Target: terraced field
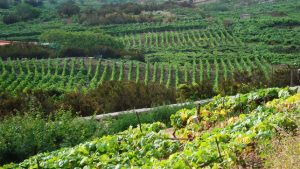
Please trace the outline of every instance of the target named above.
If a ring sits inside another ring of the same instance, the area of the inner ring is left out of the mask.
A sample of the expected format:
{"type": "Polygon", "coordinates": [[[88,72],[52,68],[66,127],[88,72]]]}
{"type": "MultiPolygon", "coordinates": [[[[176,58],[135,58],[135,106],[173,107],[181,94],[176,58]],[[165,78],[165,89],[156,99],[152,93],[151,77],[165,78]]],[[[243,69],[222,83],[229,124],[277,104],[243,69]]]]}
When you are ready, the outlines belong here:
{"type": "Polygon", "coordinates": [[[180,64],[172,63],[153,63],[129,62],[89,59],[71,59],[23,60],[9,60],[0,62],[0,89],[13,92],[31,90],[37,90],[41,89],[45,90],[58,89],[64,91],[70,91],[87,90],[96,87],[106,81],[132,81],[144,83],[156,83],[170,87],[177,87],[181,84],[193,84],[211,81],[217,89],[222,78],[226,80],[234,78],[234,73],[238,71],[245,72],[250,75],[255,71],[259,70],[263,72],[266,79],[270,79],[273,69],[272,65],[265,59],[256,57],[252,59],[248,58],[222,59],[215,59],[211,61],[207,59],[199,60],[195,59],[193,63],[180,64]]]}

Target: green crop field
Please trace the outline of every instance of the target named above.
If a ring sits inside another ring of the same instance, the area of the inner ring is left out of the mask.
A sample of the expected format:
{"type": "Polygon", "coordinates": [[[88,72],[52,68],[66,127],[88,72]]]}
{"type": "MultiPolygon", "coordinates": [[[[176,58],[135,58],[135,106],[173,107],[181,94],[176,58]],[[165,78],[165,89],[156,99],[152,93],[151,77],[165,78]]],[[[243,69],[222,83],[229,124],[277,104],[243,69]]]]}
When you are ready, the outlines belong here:
{"type": "Polygon", "coordinates": [[[20,0],[0,0],[0,169],[31,168],[82,168],[87,169],[136,168],[183,169],[214,168],[279,168],[298,169],[300,165],[299,156],[300,122],[299,118],[300,82],[300,0],[20,0]]]}
{"type": "Polygon", "coordinates": [[[128,62],[106,60],[88,59],[48,59],[38,60],[34,59],[28,60],[9,60],[0,62],[0,89],[12,92],[34,90],[48,90],[73,91],[93,89],[100,85],[105,81],[130,81],[141,82],[146,84],[151,83],[155,83],[163,85],[167,87],[177,87],[181,84],[188,84],[205,83],[211,80],[217,89],[221,79],[229,80],[230,78],[235,79],[234,74],[236,70],[241,71],[245,71],[250,77],[252,73],[259,70],[263,72],[266,79],[270,79],[272,75],[272,71],[281,70],[285,68],[273,67],[265,58],[255,58],[216,59],[212,60],[206,59],[200,60],[196,60],[191,64],[187,63],[183,65],[172,63],[145,63],[128,61],[128,62]]]}
{"type": "MultiPolygon", "coordinates": [[[[171,137],[167,129],[165,124],[158,122],[150,124],[143,124],[137,128],[129,127],[129,129],[114,135],[110,135],[95,139],[92,141],[83,143],[71,148],[65,148],[49,153],[43,153],[32,157],[19,164],[10,164],[3,167],[8,169],[23,167],[30,168],[38,165],[44,168],[81,168],[96,167],[101,168],[122,167],[126,168],[130,167],[145,168],[149,167],[170,168],[192,168],[219,167],[230,168],[234,166],[242,164],[240,160],[239,155],[245,151],[251,151],[252,144],[256,144],[263,147],[270,142],[272,138],[276,137],[276,128],[279,128],[287,132],[291,132],[297,128],[295,118],[299,109],[299,93],[285,89],[268,89],[242,95],[234,98],[216,98],[209,104],[201,108],[201,118],[206,119],[197,123],[193,116],[197,111],[197,109],[183,109],[171,116],[171,122],[175,134],[171,137]],[[282,109],[287,109],[285,113],[281,112],[282,109]],[[262,103],[263,100],[268,103],[262,103]]],[[[247,156],[243,160],[247,161],[247,156]]],[[[260,164],[251,164],[254,165],[262,165],[260,164]]]]}

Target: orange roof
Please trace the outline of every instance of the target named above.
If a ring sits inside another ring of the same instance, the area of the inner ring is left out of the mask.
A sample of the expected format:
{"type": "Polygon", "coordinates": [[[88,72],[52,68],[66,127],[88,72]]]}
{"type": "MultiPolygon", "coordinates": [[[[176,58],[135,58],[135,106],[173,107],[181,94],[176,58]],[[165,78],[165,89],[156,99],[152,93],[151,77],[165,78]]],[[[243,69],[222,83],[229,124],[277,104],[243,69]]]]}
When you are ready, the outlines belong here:
{"type": "Polygon", "coordinates": [[[0,46],[8,45],[12,43],[11,41],[6,41],[0,40],[0,46]]]}

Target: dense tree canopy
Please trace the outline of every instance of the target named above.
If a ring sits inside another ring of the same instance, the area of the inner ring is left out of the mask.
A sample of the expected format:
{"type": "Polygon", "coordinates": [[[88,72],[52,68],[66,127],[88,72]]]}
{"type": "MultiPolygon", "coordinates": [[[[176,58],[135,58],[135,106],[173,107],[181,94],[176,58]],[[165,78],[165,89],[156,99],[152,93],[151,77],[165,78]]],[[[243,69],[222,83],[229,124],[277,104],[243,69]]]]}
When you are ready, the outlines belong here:
{"type": "Polygon", "coordinates": [[[37,18],[40,16],[41,12],[40,10],[31,6],[26,3],[22,3],[17,5],[15,11],[13,13],[9,13],[8,15],[3,16],[3,19],[2,19],[5,24],[12,24],[21,21],[25,21],[37,18]]]}
{"type": "Polygon", "coordinates": [[[9,8],[9,4],[8,0],[0,0],[0,8],[6,9],[9,8]]]}
{"type": "Polygon", "coordinates": [[[74,15],[79,14],[80,10],[80,6],[79,8],[73,1],[70,1],[63,3],[59,5],[58,10],[58,14],[62,16],[67,16],[69,17],[74,15]]]}
{"type": "Polygon", "coordinates": [[[40,36],[41,41],[58,44],[61,47],[70,47],[87,49],[99,46],[99,45],[108,46],[114,48],[123,48],[123,47],[122,43],[118,41],[114,38],[112,36],[101,33],[96,33],[85,31],[87,32],[68,32],[57,30],[52,30],[54,31],[46,32],[40,36]]]}
{"type": "Polygon", "coordinates": [[[74,56],[72,57],[81,56],[96,56],[101,55],[105,58],[106,57],[120,57],[119,51],[124,48],[123,44],[112,36],[101,33],[96,33],[85,31],[87,32],[68,32],[57,30],[52,31],[43,33],[40,37],[40,41],[51,43],[55,47],[61,50],[61,55],[66,56],[74,56]]]}
{"type": "Polygon", "coordinates": [[[25,0],[24,2],[34,7],[42,6],[43,4],[43,0],[25,0]]]}
{"type": "Polygon", "coordinates": [[[37,9],[27,4],[21,4],[16,7],[16,15],[22,20],[27,20],[37,18],[40,14],[41,12],[37,9]]]}

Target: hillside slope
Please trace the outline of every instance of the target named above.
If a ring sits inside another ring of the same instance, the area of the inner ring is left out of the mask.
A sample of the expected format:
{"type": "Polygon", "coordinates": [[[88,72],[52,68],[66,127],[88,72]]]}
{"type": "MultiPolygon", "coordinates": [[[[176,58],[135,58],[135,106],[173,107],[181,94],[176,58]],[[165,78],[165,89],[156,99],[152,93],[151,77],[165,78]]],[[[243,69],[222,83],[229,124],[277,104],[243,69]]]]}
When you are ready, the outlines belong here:
{"type": "Polygon", "coordinates": [[[176,131],[174,134],[176,138],[171,138],[164,131],[165,125],[161,123],[145,124],[137,128],[132,128],[114,135],[105,136],[90,142],[83,143],[73,148],[66,148],[49,153],[40,154],[29,159],[19,164],[12,164],[4,166],[5,169],[12,168],[34,168],[38,167],[47,168],[118,168],[140,167],[145,168],[213,168],[252,167],[262,167],[264,158],[260,157],[261,151],[257,147],[269,144],[271,140],[277,136],[279,130],[288,133],[292,133],[296,131],[299,118],[300,108],[300,94],[294,90],[288,89],[279,89],[273,88],[250,93],[243,95],[239,95],[235,98],[215,98],[213,102],[201,108],[199,113],[196,108],[191,110],[185,109],[181,110],[171,117],[173,127],[176,131]],[[199,114],[197,118],[193,115],[199,114]]]}

